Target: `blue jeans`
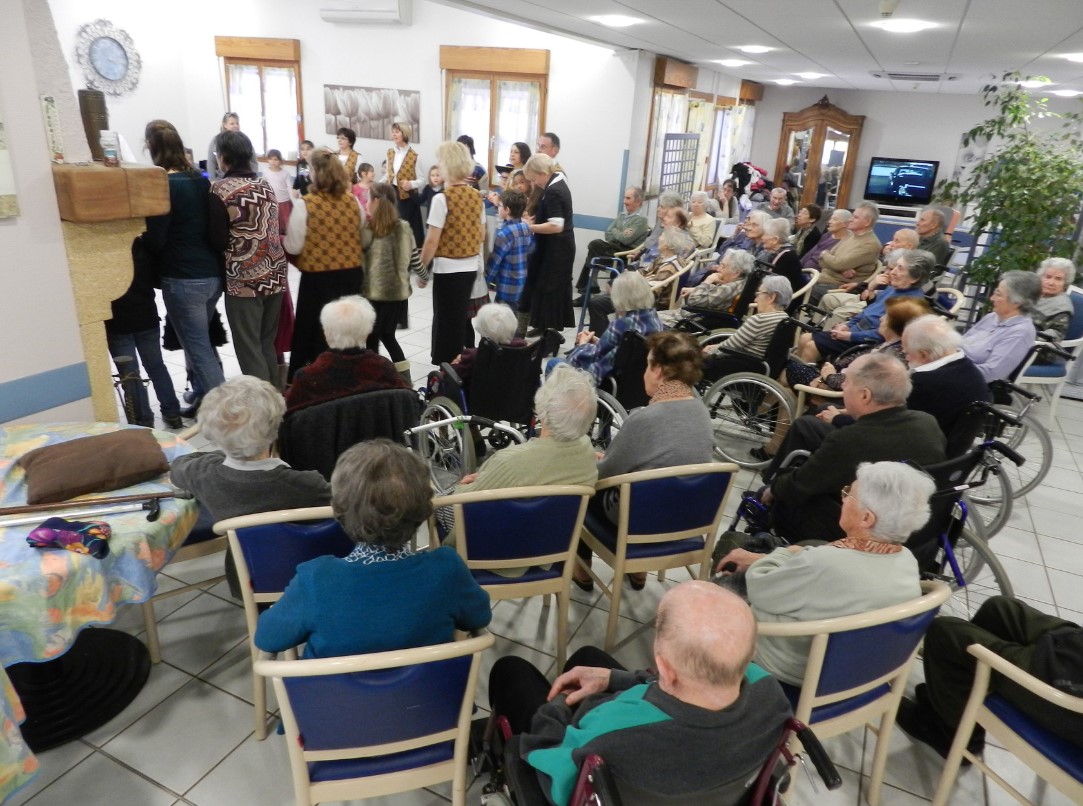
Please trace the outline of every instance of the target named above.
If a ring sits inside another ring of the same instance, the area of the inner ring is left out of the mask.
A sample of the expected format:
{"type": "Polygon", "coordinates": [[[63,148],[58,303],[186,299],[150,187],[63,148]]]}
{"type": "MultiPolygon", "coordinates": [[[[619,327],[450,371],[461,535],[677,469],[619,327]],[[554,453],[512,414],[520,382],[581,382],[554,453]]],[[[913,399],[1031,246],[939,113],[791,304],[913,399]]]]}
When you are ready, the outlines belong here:
{"type": "MultiPolygon", "coordinates": [[[[117,367],[121,375],[130,374],[140,377],[140,359],[154,387],[164,418],[179,416],[180,406],[176,396],[171,377],[162,358],[160,343],[160,332],[157,328],[133,334],[107,336],[108,349],[115,362],[120,357],[130,357],[133,361],[122,367],[118,362],[117,367]]],[[[131,386],[133,392],[137,388],[134,400],[136,423],[150,427],[154,422],[154,416],[149,403],[149,398],[145,385],[141,382],[131,386]]]]}
{"type": "Polygon", "coordinates": [[[222,293],[222,283],[219,278],[191,279],[162,277],[162,288],[164,303],[171,322],[184,351],[187,365],[193,376],[193,386],[204,393],[221,384],[225,379],[209,334],[209,324],[218,300],[222,293]]]}

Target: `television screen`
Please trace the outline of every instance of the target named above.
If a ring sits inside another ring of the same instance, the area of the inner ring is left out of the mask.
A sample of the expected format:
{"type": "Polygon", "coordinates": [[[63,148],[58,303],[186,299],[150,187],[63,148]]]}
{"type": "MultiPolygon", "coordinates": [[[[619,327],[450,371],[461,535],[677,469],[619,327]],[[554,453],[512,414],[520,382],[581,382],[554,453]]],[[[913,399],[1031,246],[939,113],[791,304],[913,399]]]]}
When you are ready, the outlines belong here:
{"type": "Polygon", "coordinates": [[[909,205],[928,205],[932,198],[939,162],[918,160],[873,157],[871,161],[864,195],[867,200],[888,204],[909,205]]]}

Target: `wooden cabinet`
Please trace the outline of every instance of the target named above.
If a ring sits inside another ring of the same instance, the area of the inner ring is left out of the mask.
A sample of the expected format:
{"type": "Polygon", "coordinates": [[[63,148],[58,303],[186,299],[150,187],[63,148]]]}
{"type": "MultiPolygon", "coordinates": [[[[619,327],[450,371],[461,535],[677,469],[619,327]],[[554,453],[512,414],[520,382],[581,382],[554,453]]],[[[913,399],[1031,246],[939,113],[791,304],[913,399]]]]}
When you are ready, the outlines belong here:
{"type": "Polygon", "coordinates": [[[849,198],[858,151],[864,116],[851,115],[833,105],[825,95],[819,102],[798,112],[784,114],[774,179],[777,186],[786,178],[796,186],[801,205],[814,203],[825,209],[849,206],[849,198]]]}

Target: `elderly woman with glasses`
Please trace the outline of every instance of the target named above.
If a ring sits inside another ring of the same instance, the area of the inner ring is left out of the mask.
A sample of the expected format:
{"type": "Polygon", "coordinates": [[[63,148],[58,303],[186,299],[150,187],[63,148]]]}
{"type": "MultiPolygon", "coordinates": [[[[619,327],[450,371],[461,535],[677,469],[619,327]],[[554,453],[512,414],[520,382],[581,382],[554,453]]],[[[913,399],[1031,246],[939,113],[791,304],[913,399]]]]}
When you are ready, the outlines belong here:
{"type": "Polygon", "coordinates": [[[791,282],[785,277],[777,275],[768,275],[762,282],[755,296],[757,307],[756,313],[748,317],[734,333],[720,345],[713,345],[705,348],[704,377],[713,382],[724,376],[743,371],[762,372],[764,358],[775,331],[788,317],[786,309],[792,298],[791,282]]]}
{"type": "Polygon", "coordinates": [[[986,315],[964,335],[962,349],[978,368],[987,382],[1008,378],[1023,361],[1035,341],[1037,331],[1030,316],[1039,299],[1041,281],[1034,273],[1026,271],[1009,271],[1004,273],[990,298],[992,312],[986,315]]]}
{"type": "Polygon", "coordinates": [[[331,479],[333,516],[357,546],[345,559],[327,555],[301,564],[280,600],[260,616],[254,642],[263,651],[279,652],[305,643],[304,657],[330,657],[419,647],[452,641],[455,630],[471,631],[486,626],[491,620],[490,600],[453,549],[445,547],[418,553],[411,550],[411,539],[432,512],[432,493],[425,463],[410,450],[382,438],[357,444],[340,456],[331,479]]]}
{"type": "MultiPolygon", "coordinates": [[[[860,463],[855,481],[841,489],[842,508],[839,523],[846,536],[834,542],[780,547],[765,555],[724,544],[716,553],[716,570],[724,576],[715,580],[728,587],[731,575],[743,573],[749,603],[758,622],[791,622],[835,618],[895,605],[921,596],[917,559],[903,545],[911,533],[924,526],[930,515],[929,499],[935,489],[934,481],[921,471],[898,462],[860,463]]],[[[785,683],[801,685],[810,644],[809,640],[760,637],[755,662],[785,683]]]]}
{"type": "Polygon", "coordinates": [[[923,287],[935,268],[935,257],[925,250],[906,250],[899,257],[887,277],[888,287],[877,293],[876,298],[861,312],[846,322],[835,326],[831,330],[801,335],[798,346],[798,357],[807,363],[811,363],[840,354],[855,343],[864,342],[880,343],[884,338],[878,331],[879,323],[884,314],[888,300],[902,296],[923,297],[923,287]]]}

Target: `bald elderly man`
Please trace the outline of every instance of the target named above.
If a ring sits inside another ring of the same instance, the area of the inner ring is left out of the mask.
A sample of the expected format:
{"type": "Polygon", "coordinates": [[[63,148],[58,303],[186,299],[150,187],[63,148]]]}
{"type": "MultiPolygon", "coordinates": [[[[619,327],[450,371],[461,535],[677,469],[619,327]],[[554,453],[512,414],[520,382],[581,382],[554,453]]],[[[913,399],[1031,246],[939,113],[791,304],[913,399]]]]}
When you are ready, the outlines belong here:
{"type": "Polygon", "coordinates": [[[534,776],[552,803],[568,803],[580,764],[591,752],[602,756],[617,778],[654,794],[681,795],[707,790],[752,775],[763,765],[791,710],[778,682],[750,661],[756,650],[756,624],[750,608],[740,597],[709,582],[689,581],[672,588],[663,596],[658,611],[652,661],[658,674],[625,671],[612,657],[590,646],[577,650],[553,685],[527,660],[512,656],[499,659],[491,671],[489,687],[492,713],[506,716],[520,738],[520,755],[529,767],[524,784],[533,785],[534,776]]]}

